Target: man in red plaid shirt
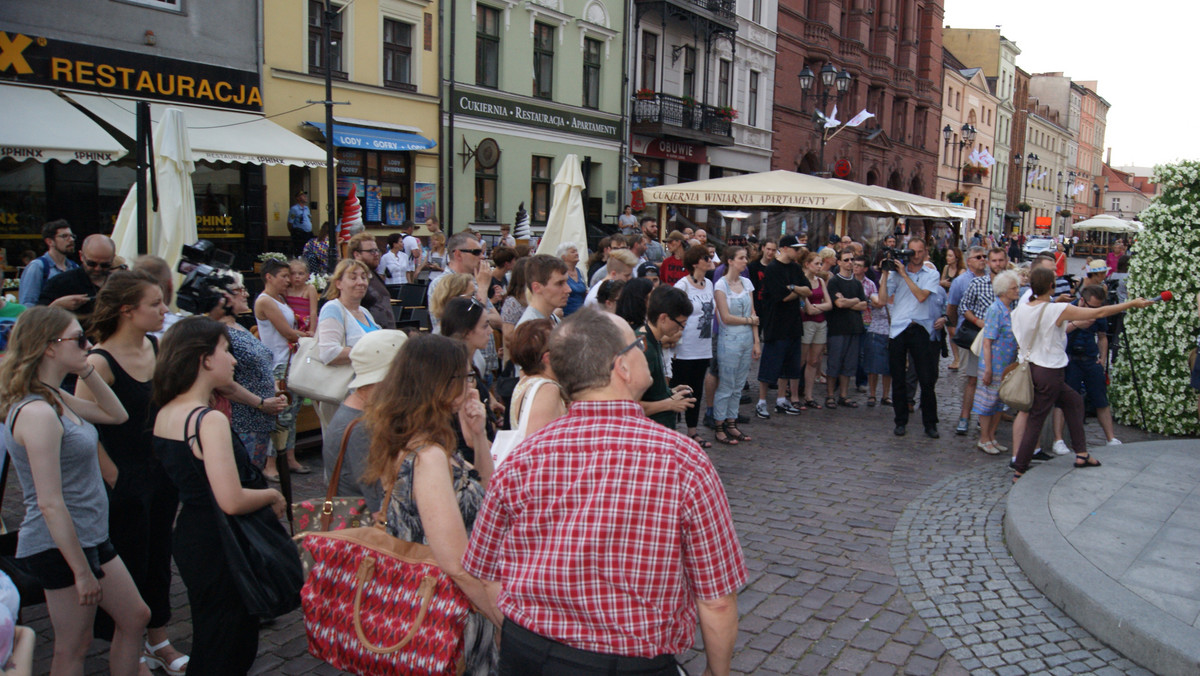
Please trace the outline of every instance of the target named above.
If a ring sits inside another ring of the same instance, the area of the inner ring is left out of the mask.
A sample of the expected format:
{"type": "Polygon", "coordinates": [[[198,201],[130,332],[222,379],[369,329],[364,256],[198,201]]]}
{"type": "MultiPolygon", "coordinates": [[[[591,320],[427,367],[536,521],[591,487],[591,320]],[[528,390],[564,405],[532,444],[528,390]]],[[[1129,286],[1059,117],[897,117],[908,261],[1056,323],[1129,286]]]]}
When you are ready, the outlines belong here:
{"type": "Polygon", "coordinates": [[[642,341],[616,316],[587,307],[570,316],[550,337],[550,365],[572,402],[568,413],[525,440],[493,477],[462,562],[469,573],[488,582],[506,619],[502,629],[500,670],[501,675],[682,674],[674,655],[692,647],[698,615],[708,664],[705,674],[728,675],[738,623],[736,592],[747,580],[746,567],[722,484],[706,453],[693,441],[646,418],[638,401],[651,382],[642,341]]]}

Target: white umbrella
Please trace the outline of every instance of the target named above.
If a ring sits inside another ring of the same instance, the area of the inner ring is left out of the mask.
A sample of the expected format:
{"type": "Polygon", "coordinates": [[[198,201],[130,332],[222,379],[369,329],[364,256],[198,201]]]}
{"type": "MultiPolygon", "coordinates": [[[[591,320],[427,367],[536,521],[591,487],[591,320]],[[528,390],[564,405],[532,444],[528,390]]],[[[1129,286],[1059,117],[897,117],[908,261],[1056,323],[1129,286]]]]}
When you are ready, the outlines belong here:
{"type": "Polygon", "coordinates": [[[1128,221],[1106,214],[1101,214],[1094,217],[1075,223],[1071,226],[1074,231],[1089,231],[1123,233],[1134,233],[1139,231],[1137,226],[1128,221]]]}
{"type": "MultiPolygon", "coordinates": [[[[174,108],[168,108],[156,124],[153,135],[154,151],[153,163],[157,181],[159,211],[150,211],[148,227],[148,252],[164,258],[173,270],[178,266],[181,246],[197,240],[195,205],[191,176],[195,168],[183,112],[174,108]]],[[[118,216],[112,236],[116,244],[117,254],[130,262],[141,253],[137,249],[137,230],[136,215],[137,189],[135,184],[130,190],[118,216]]]]}
{"type": "Polygon", "coordinates": [[[571,242],[581,248],[580,252],[581,256],[580,265],[583,265],[583,256],[586,252],[587,243],[584,210],[581,193],[585,185],[578,156],[574,154],[567,154],[554,180],[554,188],[553,199],[544,233],[536,253],[554,255],[558,246],[564,242],[571,242]]]}

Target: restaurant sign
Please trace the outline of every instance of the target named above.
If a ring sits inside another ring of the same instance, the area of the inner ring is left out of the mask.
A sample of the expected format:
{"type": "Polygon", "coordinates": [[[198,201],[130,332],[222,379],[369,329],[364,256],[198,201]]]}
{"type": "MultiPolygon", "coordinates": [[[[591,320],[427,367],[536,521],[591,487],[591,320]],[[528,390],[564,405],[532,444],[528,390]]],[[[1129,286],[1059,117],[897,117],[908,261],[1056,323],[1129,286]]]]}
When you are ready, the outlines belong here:
{"type": "Polygon", "coordinates": [[[521,101],[514,101],[471,92],[457,95],[452,101],[454,113],[537,127],[558,131],[615,140],[621,137],[619,121],[531,104],[521,101]]]}
{"type": "Polygon", "coordinates": [[[262,111],[262,102],[258,73],[76,43],[36,36],[0,31],[0,80],[10,81],[104,94],[251,111],[262,111]]]}

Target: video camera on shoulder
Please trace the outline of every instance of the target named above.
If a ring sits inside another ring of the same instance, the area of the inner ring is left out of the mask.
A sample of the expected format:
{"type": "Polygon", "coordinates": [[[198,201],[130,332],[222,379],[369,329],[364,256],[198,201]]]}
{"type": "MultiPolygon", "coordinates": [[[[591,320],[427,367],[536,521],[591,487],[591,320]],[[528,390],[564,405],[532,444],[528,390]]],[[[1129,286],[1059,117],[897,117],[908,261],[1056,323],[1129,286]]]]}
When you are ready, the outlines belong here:
{"type": "Polygon", "coordinates": [[[224,295],[235,283],[234,277],[226,273],[230,270],[234,260],[233,253],[216,249],[215,245],[209,240],[202,239],[190,245],[184,245],[181,250],[181,259],[177,267],[177,272],[186,275],[176,294],[176,304],[182,310],[196,315],[208,313],[224,299],[224,295]]]}

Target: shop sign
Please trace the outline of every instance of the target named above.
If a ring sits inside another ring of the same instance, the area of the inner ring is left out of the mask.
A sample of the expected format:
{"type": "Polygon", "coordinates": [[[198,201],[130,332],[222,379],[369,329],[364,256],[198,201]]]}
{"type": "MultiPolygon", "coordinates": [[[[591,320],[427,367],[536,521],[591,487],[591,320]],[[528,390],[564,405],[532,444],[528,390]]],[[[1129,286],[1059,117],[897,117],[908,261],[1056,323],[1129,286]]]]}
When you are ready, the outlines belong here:
{"type": "Polygon", "coordinates": [[[700,164],[708,164],[707,149],[704,145],[666,139],[650,139],[634,136],[632,146],[633,154],[690,162],[700,164]]]}
{"type": "Polygon", "coordinates": [[[602,118],[523,102],[513,101],[471,92],[458,95],[451,102],[455,113],[569,133],[615,140],[620,140],[620,121],[602,118]]]}
{"type": "Polygon", "coordinates": [[[1052,217],[1046,216],[1036,216],[1035,219],[1035,226],[1039,228],[1048,228],[1052,226],[1052,217]]]}
{"type": "Polygon", "coordinates": [[[0,79],[81,91],[259,112],[263,109],[258,73],[70,42],[25,34],[0,31],[0,79]]]}
{"type": "Polygon", "coordinates": [[[401,177],[405,176],[407,169],[407,157],[392,157],[384,155],[381,169],[384,177],[392,176],[401,177]]]}

